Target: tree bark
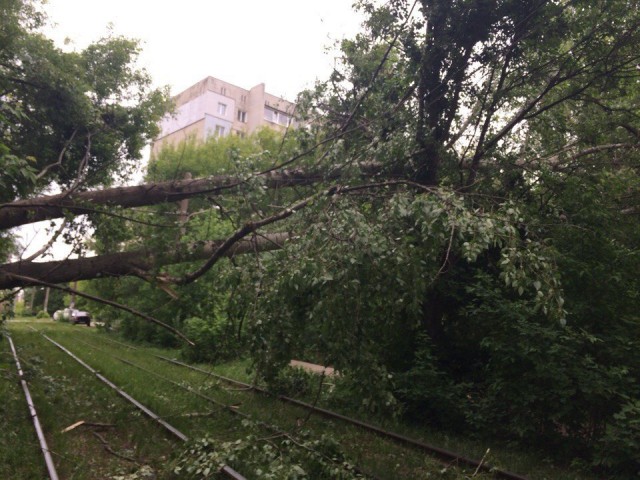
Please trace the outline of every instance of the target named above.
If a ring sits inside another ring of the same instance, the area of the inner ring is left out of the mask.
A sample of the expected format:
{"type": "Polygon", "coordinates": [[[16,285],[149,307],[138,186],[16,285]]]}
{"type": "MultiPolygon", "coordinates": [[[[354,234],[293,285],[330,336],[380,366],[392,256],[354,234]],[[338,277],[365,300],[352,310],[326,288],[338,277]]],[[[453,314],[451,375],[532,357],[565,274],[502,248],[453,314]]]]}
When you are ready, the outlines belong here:
{"type": "MultiPolygon", "coordinates": [[[[189,245],[171,252],[165,252],[160,256],[148,250],[141,250],[108,254],[84,258],[45,262],[16,262],[0,266],[0,290],[33,285],[38,285],[15,276],[20,276],[34,278],[48,283],[55,284],[98,278],[149,275],[160,266],[207,259],[223,244],[225,240],[216,240],[189,245]]],[[[290,236],[288,233],[273,233],[240,240],[223,255],[229,257],[245,253],[269,251],[279,249],[290,236]]]]}
{"type": "Polygon", "coordinates": [[[50,292],[50,288],[46,286],[45,290],[45,294],[43,307],[43,311],[47,312],[48,314],[48,305],[50,292]]]}
{"type": "MultiPolygon", "coordinates": [[[[128,208],[158,204],[168,202],[176,202],[199,195],[216,194],[240,188],[246,182],[241,178],[229,176],[215,176],[198,179],[151,183],[135,186],[110,188],[101,190],[38,197],[0,205],[0,230],[11,228],[40,221],[63,217],[67,213],[77,215],[95,212],[101,207],[113,206],[128,208]]],[[[325,178],[321,175],[297,172],[281,172],[276,174],[272,173],[264,176],[266,179],[265,183],[268,188],[278,188],[308,185],[318,182],[325,178]]]]}

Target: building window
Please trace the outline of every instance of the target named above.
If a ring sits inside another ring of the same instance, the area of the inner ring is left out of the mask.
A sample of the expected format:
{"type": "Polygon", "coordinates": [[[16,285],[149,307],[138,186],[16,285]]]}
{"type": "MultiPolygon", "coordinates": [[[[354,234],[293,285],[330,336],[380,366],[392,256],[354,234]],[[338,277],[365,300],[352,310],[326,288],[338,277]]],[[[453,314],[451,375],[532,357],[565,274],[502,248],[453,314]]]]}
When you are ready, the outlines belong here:
{"type": "Polygon", "coordinates": [[[247,112],[242,110],[238,110],[237,115],[237,119],[239,122],[246,123],[247,119],[247,112]]]}
{"type": "Polygon", "coordinates": [[[245,103],[247,99],[247,96],[243,94],[242,94],[240,98],[241,103],[245,103]]]}
{"type": "Polygon", "coordinates": [[[237,136],[241,138],[245,138],[245,133],[243,131],[237,130],[235,132],[237,136]]]}
{"type": "Polygon", "coordinates": [[[220,125],[216,125],[215,130],[215,136],[217,137],[221,137],[225,135],[226,131],[225,127],[220,125]]]}
{"type": "Polygon", "coordinates": [[[221,89],[220,90],[222,95],[226,95],[226,89],[225,87],[221,87],[221,89]]]}
{"type": "Polygon", "coordinates": [[[218,114],[222,116],[225,116],[226,114],[227,105],[223,103],[219,102],[218,105],[218,114]]]}
{"type": "Polygon", "coordinates": [[[289,126],[291,122],[291,118],[289,115],[282,113],[280,113],[278,117],[278,123],[281,125],[285,126],[289,126]]]}
{"type": "Polygon", "coordinates": [[[265,108],[264,113],[264,119],[270,122],[277,123],[277,116],[278,112],[270,108],[265,108]]]}
{"type": "Polygon", "coordinates": [[[286,113],[280,112],[271,108],[267,107],[264,113],[264,119],[270,122],[278,124],[284,126],[289,126],[292,120],[292,117],[286,113]]]}

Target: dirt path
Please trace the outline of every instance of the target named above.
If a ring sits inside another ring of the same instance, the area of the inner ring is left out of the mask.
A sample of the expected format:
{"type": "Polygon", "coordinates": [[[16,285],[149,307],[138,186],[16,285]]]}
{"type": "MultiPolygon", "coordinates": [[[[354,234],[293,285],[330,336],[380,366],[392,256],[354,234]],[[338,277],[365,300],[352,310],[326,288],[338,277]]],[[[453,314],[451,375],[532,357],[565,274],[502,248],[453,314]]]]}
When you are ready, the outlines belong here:
{"type": "Polygon", "coordinates": [[[326,367],[321,365],[295,360],[291,360],[289,365],[292,367],[296,367],[304,369],[311,372],[320,374],[324,373],[324,375],[328,376],[332,376],[337,375],[333,367],[326,367]]]}

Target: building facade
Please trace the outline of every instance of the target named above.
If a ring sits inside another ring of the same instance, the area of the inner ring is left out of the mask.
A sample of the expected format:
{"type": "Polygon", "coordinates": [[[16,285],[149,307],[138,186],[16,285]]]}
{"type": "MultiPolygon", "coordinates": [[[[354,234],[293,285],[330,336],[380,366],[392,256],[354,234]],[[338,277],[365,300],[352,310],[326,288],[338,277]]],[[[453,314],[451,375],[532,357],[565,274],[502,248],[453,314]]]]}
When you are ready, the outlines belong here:
{"type": "Polygon", "coordinates": [[[293,117],[295,104],[266,92],[264,82],[248,90],[212,77],[207,77],[174,97],[176,109],[174,114],[163,119],[160,126],[161,132],[152,145],[152,154],[155,154],[166,145],[175,145],[190,138],[203,142],[211,136],[223,136],[231,134],[244,136],[265,125],[278,130],[284,130],[294,122],[293,117]]]}

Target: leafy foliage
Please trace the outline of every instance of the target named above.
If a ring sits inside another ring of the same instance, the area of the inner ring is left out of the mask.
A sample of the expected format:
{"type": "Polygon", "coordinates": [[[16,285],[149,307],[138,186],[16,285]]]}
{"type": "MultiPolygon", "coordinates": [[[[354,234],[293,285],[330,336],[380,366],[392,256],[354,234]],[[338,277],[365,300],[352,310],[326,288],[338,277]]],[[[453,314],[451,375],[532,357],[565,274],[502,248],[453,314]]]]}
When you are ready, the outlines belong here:
{"type": "MultiPolygon", "coordinates": [[[[81,51],[64,52],[39,31],[48,22],[39,2],[28,0],[2,0],[1,5],[3,14],[0,23],[0,92],[0,202],[11,202],[51,188],[61,188],[69,193],[75,190],[110,184],[127,176],[141,158],[143,146],[158,133],[157,122],[169,108],[167,93],[164,89],[152,89],[149,74],[135,66],[139,49],[136,41],[112,35],[103,38],[81,51]]],[[[3,231],[0,235],[0,259],[5,260],[16,251],[16,236],[3,231]]],[[[87,228],[77,221],[75,230],[71,228],[64,234],[69,243],[77,243],[87,228]]]]}
{"type": "Polygon", "coordinates": [[[640,458],[640,446],[638,442],[640,431],[640,406],[637,400],[630,400],[618,412],[613,415],[613,422],[607,426],[607,430],[601,440],[601,446],[598,450],[595,462],[598,465],[621,467],[630,475],[638,472],[638,458],[640,458]]]}
{"type": "Polygon", "coordinates": [[[281,439],[276,443],[262,441],[254,435],[231,442],[220,443],[208,438],[200,439],[183,452],[173,472],[181,478],[196,479],[206,479],[226,465],[242,467],[244,472],[250,473],[257,478],[298,480],[307,479],[355,479],[364,477],[354,472],[353,468],[341,452],[338,444],[329,437],[324,436],[316,440],[309,438],[303,433],[300,442],[287,438],[281,439]]]}
{"type": "Polygon", "coordinates": [[[189,318],[184,321],[183,329],[185,334],[195,343],[195,346],[185,346],[183,353],[186,359],[197,362],[214,362],[237,357],[241,344],[237,338],[234,323],[224,318],[224,314],[218,313],[214,314],[206,320],[196,317],[189,318]]]}
{"type": "MultiPolygon", "coordinates": [[[[198,267],[192,264],[172,266],[139,279],[104,279],[87,287],[151,313],[196,337],[199,346],[184,353],[197,360],[217,360],[233,354],[251,354],[257,374],[275,387],[304,390],[305,382],[281,373],[293,357],[333,366],[342,373],[333,401],[382,415],[395,415],[487,436],[504,438],[619,472],[637,470],[637,401],[640,396],[638,241],[640,123],[638,113],[640,18],[638,2],[576,0],[561,2],[406,0],[360,1],[356,3],[366,16],[363,33],[341,43],[341,55],[330,78],[300,95],[297,110],[304,127],[283,137],[265,130],[248,139],[228,137],[199,145],[189,142],[160,153],[149,165],[149,181],[230,173],[239,183],[222,194],[136,212],[128,217],[92,215],[97,253],[144,247],[160,255],[184,242],[198,242],[239,233],[292,232],[292,238],[280,251],[223,261],[188,286],[173,281],[198,267]],[[264,171],[281,167],[307,169],[316,185],[272,190],[264,171]]],[[[11,48],[0,51],[8,67],[0,75],[1,86],[11,92],[0,110],[3,138],[0,152],[8,174],[0,177],[9,200],[55,180],[69,186],[83,163],[86,185],[103,184],[130,159],[152,133],[163,103],[162,92],[147,92],[148,78],[130,67],[138,46],[124,39],[108,38],[80,53],[64,54],[29,29],[19,3],[12,2],[11,33],[0,33],[11,48]],[[53,168],[38,176],[62,151],[65,168],[53,168]],[[18,177],[27,180],[25,190],[11,186],[18,177]],[[13,82],[9,70],[28,83],[13,82]]],[[[182,464],[190,475],[203,476],[234,457],[273,465],[265,475],[312,475],[297,463],[278,463],[272,446],[259,447],[249,440],[212,449],[200,444],[182,464]]],[[[175,339],[155,328],[126,317],[121,326],[130,337],[171,345],[175,339]]]]}

